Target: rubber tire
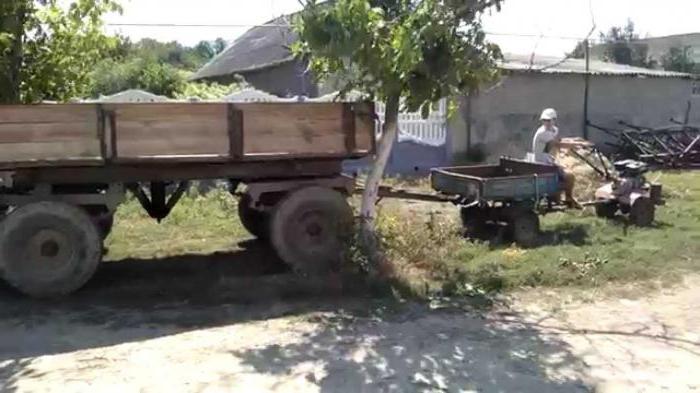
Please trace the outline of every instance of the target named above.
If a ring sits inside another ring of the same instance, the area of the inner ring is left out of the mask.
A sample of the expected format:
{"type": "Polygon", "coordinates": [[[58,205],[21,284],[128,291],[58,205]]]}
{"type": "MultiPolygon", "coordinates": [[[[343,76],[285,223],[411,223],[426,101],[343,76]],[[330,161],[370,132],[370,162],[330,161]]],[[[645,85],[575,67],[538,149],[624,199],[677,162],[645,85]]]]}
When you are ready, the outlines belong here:
{"type": "Polygon", "coordinates": [[[265,212],[256,210],[250,207],[252,198],[249,194],[245,193],[240,198],[238,202],[238,216],[244,228],[250,233],[261,240],[268,240],[270,236],[270,214],[265,212]]]}
{"type": "Polygon", "coordinates": [[[460,216],[465,237],[473,239],[482,239],[486,232],[486,222],[480,209],[472,207],[468,208],[462,207],[460,210],[460,216]]]}
{"type": "Polygon", "coordinates": [[[340,268],[343,260],[343,252],[351,234],[353,223],[353,212],[345,197],[340,193],[331,189],[320,187],[309,187],[291,192],[277,204],[271,219],[271,244],[281,259],[286,263],[297,273],[304,275],[321,275],[336,271],[340,268]],[[316,236],[309,231],[317,231],[316,236]]]}
{"type": "Polygon", "coordinates": [[[536,246],[540,235],[540,223],[538,215],[534,212],[530,211],[523,211],[516,215],[511,222],[513,237],[515,243],[522,247],[528,248],[536,246]]]}
{"type": "Polygon", "coordinates": [[[644,197],[638,197],[634,202],[631,207],[630,212],[630,221],[635,225],[641,227],[647,227],[652,225],[654,221],[655,215],[655,206],[653,202],[650,198],[644,197]]]}
{"type": "Polygon", "coordinates": [[[35,298],[50,298],[69,294],[81,288],[94,274],[101,261],[102,253],[102,241],[99,231],[88,214],[81,208],[58,202],[40,202],[23,206],[10,213],[0,224],[0,268],[3,278],[13,287],[22,293],[35,298]],[[50,272],[44,271],[39,274],[30,267],[38,262],[31,263],[27,261],[28,244],[33,236],[45,230],[52,230],[64,236],[65,241],[73,245],[67,263],[50,272]]]}
{"type": "Polygon", "coordinates": [[[607,202],[603,203],[595,204],[595,210],[597,217],[608,219],[613,219],[616,215],[619,208],[616,202],[607,202]]]}

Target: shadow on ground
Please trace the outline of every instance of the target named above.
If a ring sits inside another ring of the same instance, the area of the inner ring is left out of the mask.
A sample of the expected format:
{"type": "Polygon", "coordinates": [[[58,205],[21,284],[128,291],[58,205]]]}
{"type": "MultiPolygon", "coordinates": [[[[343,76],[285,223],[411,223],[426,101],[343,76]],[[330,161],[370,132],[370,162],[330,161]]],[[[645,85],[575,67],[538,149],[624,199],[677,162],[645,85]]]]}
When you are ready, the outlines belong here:
{"type": "MultiPolygon", "coordinates": [[[[565,244],[571,244],[577,246],[581,246],[589,244],[589,226],[577,223],[559,223],[553,227],[540,232],[536,239],[534,247],[551,246],[565,244]]],[[[484,241],[488,241],[490,249],[502,249],[511,246],[515,241],[511,232],[507,227],[495,225],[491,225],[485,230],[479,234],[478,239],[484,241]]]]}
{"type": "MultiPolygon", "coordinates": [[[[235,334],[240,324],[289,316],[299,317],[318,326],[312,333],[291,343],[280,340],[262,347],[222,348],[256,373],[286,378],[308,362],[319,364],[325,371],[319,375],[303,371],[300,377],[325,392],[459,390],[493,391],[568,392],[589,390],[580,378],[585,367],[572,355],[564,342],[544,337],[533,327],[483,318],[485,313],[459,303],[433,307],[427,304],[405,303],[367,297],[361,287],[345,283],[341,286],[331,280],[307,280],[289,274],[263,244],[248,243],[239,251],[203,256],[190,255],[151,260],[127,260],[106,263],[93,281],[73,296],[59,301],[41,302],[25,299],[4,287],[0,291],[0,392],[15,392],[21,379],[41,378],[45,370],[32,366],[33,360],[39,357],[138,342],[214,327],[225,327],[224,335],[235,334]],[[558,378],[552,377],[551,370],[557,371],[558,378]]],[[[240,378],[236,373],[215,376],[220,384],[240,378]]],[[[260,334],[283,335],[287,332],[266,331],[262,326],[260,334]]],[[[125,369],[128,374],[129,359],[122,359],[125,369]]]]}

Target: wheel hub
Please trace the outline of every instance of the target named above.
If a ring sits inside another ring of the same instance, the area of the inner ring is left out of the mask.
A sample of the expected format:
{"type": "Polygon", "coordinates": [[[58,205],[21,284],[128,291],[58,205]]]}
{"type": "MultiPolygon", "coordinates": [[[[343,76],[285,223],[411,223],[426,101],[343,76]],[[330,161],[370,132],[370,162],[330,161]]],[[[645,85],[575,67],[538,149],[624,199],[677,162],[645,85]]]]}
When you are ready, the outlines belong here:
{"type": "Polygon", "coordinates": [[[303,234],[303,240],[306,246],[318,246],[324,244],[327,240],[329,233],[327,224],[324,220],[322,214],[317,212],[310,212],[300,217],[299,224],[303,234]]]}
{"type": "Polygon", "coordinates": [[[73,254],[73,249],[68,238],[61,232],[51,229],[44,229],[39,231],[30,237],[25,249],[28,257],[27,261],[38,266],[38,271],[47,270],[55,270],[63,268],[69,264],[73,254]]]}

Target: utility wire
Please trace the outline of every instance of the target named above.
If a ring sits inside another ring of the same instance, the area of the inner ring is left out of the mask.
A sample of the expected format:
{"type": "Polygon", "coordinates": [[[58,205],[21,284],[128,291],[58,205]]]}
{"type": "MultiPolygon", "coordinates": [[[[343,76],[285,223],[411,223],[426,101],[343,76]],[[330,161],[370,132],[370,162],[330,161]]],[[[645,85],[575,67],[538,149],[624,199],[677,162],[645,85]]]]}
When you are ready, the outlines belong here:
{"type": "MultiPolygon", "coordinates": [[[[591,28],[586,37],[582,42],[587,46],[589,45],[589,38],[594,32],[597,26],[596,24],[594,11],[593,10],[592,0],[589,0],[589,8],[591,19],[592,24],[591,28]]],[[[543,71],[548,69],[557,67],[573,56],[573,51],[569,53],[563,58],[559,61],[539,69],[539,71],[543,71]]]]}
{"type": "MultiPolygon", "coordinates": [[[[192,24],[170,23],[105,23],[104,25],[108,27],[142,27],[165,28],[288,28],[292,26],[291,24],[192,24]]],[[[624,43],[634,45],[636,41],[623,40],[613,40],[591,39],[590,37],[594,31],[584,37],[578,36],[552,35],[548,35],[528,33],[519,33],[484,31],[485,34],[491,36],[515,37],[522,38],[553,39],[576,41],[583,41],[587,39],[592,43],[607,44],[624,43]]],[[[640,42],[636,44],[644,45],[644,42],[640,42]]],[[[639,38],[639,42],[644,40],[639,38]]],[[[593,29],[595,29],[595,23],[593,29]]]]}

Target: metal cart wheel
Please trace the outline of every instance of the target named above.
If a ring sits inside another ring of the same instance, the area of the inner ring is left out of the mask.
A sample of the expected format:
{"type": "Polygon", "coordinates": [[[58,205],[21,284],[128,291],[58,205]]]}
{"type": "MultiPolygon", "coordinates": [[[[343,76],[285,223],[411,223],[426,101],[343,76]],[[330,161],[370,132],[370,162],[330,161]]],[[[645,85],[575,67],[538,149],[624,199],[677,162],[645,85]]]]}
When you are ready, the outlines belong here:
{"type": "Polygon", "coordinates": [[[519,245],[527,248],[536,246],[539,239],[540,231],[540,223],[538,215],[532,211],[521,211],[513,218],[511,223],[513,236],[514,241],[519,245]]]}
{"type": "Polygon", "coordinates": [[[483,212],[477,207],[462,207],[460,210],[460,215],[462,223],[463,232],[466,238],[479,239],[483,238],[486,232],[486,221],[483,212]]]}
{"type": "Polygon", "coordinates": [[[597,216],[601,218],[610,219],[614,218],[618,210],[618,204],[615,202],[608,201],[606,202],[601,202],[595,205],[595,211],[597,216]]]}
{"type": "Polygon", "coordinates": [[[261,240],[267,240],[270,236],[270,214],[263,211],[257,210],[251,207],[252,197],[247,192],[240,197],[238,204],[238,214],[243,227],[250,233],[261,240]]]}
{"type": "Polygon", "coordinates": [[[653,202],[650,198],[644,197],[638,197],[633,203],[630,210],[630,220],[634,225],[642,227],[646,227],[651,226],[653,222],[655,217],[655,206],[653,202]]]}
{"type": "Polygon", "coordinates": [[[43,298],[66,295],[82,287],[94,274],[101,260],[102,254],[102,241],[99,231],[87,213],[81,208],[58,202],[39,202],[20,207],[10,213],[0,224],[0,265],[5,281],[26,295],[43,298]]]}
{"type": "Polygon", "coordinates": [[[342,261],[343,252],[352,230],[353,218],[353,212],[345,197],[340,193],[329,188],[317,187],[308,187],[292,192],[276,205],[271,221],[271,243],[282,260],[288,264],[297,273],[314,275],[328,273],[338,269],[342,261]]]}

